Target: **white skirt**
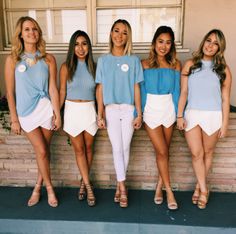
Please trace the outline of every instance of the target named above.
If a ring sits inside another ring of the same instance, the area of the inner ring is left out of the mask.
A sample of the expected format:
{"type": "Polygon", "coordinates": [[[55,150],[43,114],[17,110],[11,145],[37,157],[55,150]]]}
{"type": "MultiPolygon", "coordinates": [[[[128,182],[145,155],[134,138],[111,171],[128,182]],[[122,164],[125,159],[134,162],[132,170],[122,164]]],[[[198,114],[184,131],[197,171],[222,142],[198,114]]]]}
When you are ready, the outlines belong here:
{"type": "Polygon", "coordinates": [[[18,117],[22,129],[27,133],[37,128],[37,127],[41,127],[50,130],[52,129],[52,124],[53,110],[52,105],[49,99],[44,97],[40,99],[36,107],[33,111],[33,112],[28,115],[24,117],[18,117]]]}
{"type": "Polygon", "coordinates": [[[85,131],[89,133],[90,135],[94,136],[96,133],[98,129],[96,122],[96,116],[95,103],[94,101],[88,102],[75,102],[66,100],[65,102],[64,117],[64,125],[63,130],[67,133],[73,137],[74,137],[78,136],[81,132],[85,131]]]}
{"type": "Polygon", "coordinates": [[[185,112],[185,116],[184,116],[187,123],[187,128],[186,126],[185,131],[189,131],[190,130],[196,126],[199,125],[204,132],[209,136],[211,135],[221,128],[222,124],[222,112],[220,111],[210,111],[194,110],[190,109],[192,110],[186,110],[185,112]]]}
{"type": "Polygon", "coordinates": [[[167,128],[168,128],[176,121],[176,117],[174,105],[172,98],[172,94],[159,95],[147,94],[147,98],[146,103],[144,110],[143,117],[143,121],[152,129],[153,129],[161,125],[162,125],[167,128]]]}

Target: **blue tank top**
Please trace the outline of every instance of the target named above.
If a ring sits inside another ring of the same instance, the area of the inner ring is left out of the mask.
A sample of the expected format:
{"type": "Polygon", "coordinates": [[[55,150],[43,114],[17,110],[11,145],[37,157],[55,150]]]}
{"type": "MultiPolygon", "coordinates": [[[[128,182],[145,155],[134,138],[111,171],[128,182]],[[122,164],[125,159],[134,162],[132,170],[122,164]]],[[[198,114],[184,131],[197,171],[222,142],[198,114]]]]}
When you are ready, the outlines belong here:
{"type": "Polygon", "coordinates": [[[87,68],[86,62],[82,62],[78,60],[78,62],[76,70],[72,79],[72,81],[67,81],[67,92],[66,99],[69,100],[95,100],[95,87],[96,85],[93,77],[89,72],[87,68]]]}
{"type": "Polygon", "coordinates": [[[210,111],[221,111],[222,109],[222,104],[221,91],[220,80],[217,74],[213,70],[213,62],[211,61],[206,61],[202,60],[202,68],[200,69],[195,70],[188,78],[188,101],[186,109],[192,109],[210,111]]]}
{"type": "Polygon", "coordinates": [[[41,98],[45,97],[49,98],[48,89],[48,83],[49,75],[48,66],[44,60],[45,59],[41,59],[36,62],[36,64],[29,66],[24,59],[25,57],[32,58],[39,55],[39,51],[34,54],[30,54],[28,53],[21,56],[22,59],[16,64],[15,71],[15,82],[16,102],[16,106],[17,114],[21,117],[26,116],[33,112],[37,105],[40,99],[41,98]]]}

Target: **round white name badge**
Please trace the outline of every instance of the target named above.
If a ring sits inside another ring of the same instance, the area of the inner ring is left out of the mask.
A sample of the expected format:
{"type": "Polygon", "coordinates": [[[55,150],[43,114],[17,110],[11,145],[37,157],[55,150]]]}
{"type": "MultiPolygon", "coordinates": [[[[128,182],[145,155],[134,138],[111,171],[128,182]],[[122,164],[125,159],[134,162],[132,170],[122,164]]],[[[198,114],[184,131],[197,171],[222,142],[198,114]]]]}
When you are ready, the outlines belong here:
{"type": "Polygon", "coordinates": [[[26,71],[26,66],[22,64],[20,65],[19,65],[18,70],[20,73],[21,71],[21,73],[26,71]]]}
{"type": "Polygon", "coordinates": [[[121,69],[123,72],[127,72],[129,69],[129,68],[128,64],[123,64],[121,65],[121,69]]]}

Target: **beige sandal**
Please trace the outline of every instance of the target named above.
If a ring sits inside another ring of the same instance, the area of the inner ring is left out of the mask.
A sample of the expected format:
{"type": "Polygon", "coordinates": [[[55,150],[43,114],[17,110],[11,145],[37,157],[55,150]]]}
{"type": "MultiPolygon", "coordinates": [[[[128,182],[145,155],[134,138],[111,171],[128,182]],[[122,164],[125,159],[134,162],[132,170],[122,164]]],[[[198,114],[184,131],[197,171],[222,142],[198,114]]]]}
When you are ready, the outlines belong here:
{"type": "Polygon", "coordinates": [[[119,200],[120,207],[124,208],[128,207],[128,196],[126,191],[121,191],[120,196],[120,202],[119,200]]]}
{"type": "Polygon", "coordinates": [[[40,201],[40,197],[41,193],[40,194],[41,190],[41,185],[39,185],[36,183],[30,198],[28,201],[28,206],[30,207],[35,205],[40,201]]]}
{"type": "Polygon", "coordinates": [[[157,187],[156,190],[154,198],[154,203],[158,205],[162,204],[163,202],[163,193],[161,188],[160,193],[157,192],[159,192],[157,187]]]}
{"type": "Polygon", "coordinates": [[[48,202],[49,206],[53,207],[54,208],[58,206],[58,201],[56,197],[55,193],[52,186],[50,185],[51,186],[47,186],[46,188],[48,196],[48,202]]]}
{"type": "Polygon", "coordinates": [[[201,192],[200,195],[199,199],[197,204],[199,209],[205,209],[209,199],[209,195],[210,191],[209,190],[206,192],[201,192]],[[205,199],[202,199],[203,198],[205,199]]]}
{"type": "Polygon", "coordinates": [[[173,193],[171,190],[172,189],[166,189],[167,201],[167,206],[169,210],[177,210],[178,209],[178,205],[175,199],[174,194],[173,195],[173,199],[171,202],[168,195],[167,190],[171,191],[173,193]]]}
{"type": "Polygon", "coordinates": [[[194,205],[198,204],[198,202],[200,194],[200,188],[196,186],[194,192],[192,196],[192,202],[194,205]]]}

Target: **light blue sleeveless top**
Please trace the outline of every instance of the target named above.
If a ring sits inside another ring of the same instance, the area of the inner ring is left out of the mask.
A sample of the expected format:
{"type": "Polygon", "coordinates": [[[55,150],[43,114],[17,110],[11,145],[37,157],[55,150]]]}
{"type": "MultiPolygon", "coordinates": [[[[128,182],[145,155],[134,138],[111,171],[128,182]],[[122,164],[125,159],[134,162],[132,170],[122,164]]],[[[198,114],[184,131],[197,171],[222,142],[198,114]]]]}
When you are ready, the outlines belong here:
{"type": "MultiPolygon", "coordinates": [[[[40,99],[41,98],[45,97],[49,98],[48,89],[48,83],[49,75],[48,66],[43,59],[38,60],[36,64],[30,67],[24,60],[22,54],[22,60],[16,65],[15,70],[15,79],[16,101],[16,106],[17,114],[21,117],[27,116],[27,115],[31,114],[36,107],[40,99]]],[[[39,55],[39,52],[34,53],[36,54],[25,53],[26,57],[33,58],[39,55]]]]}
{"type": "Polygon", "coordinates": [[[95,100],[95,87],[96,85],[93,77],[89,72],[87,67],[86,62],[82,62],[78,60],[78,62],[76,70],[73,77],[72,81],[67,81],[67,94],[66,99],[69,100],[95,100]]]}
{"type": "Polygon", "coordinates": [[[172,94],[172,99],[175,107],[175,111],[177,114],[178,103],[180,92],[180,72],[174,69],[168,68],[151,68],[147,69],[144,69],[144,82],[141,83],[141,92],[142,106],[142,110],[143,112],[146,104],[146,100],[147,94],[162,95],[168,94],[172,94]]]}
{"type": "Polygon", "coordinates": [[[210,111],[221,111],[222,109],[222,104],[221,91],[220,80],[217,74],[213,70],[213,62],[211,61],[206,61],[202,60],[202,68],[200,69],[195,70],[188,78],[188,101],[186,109],[192,109],[210,111]]]}

